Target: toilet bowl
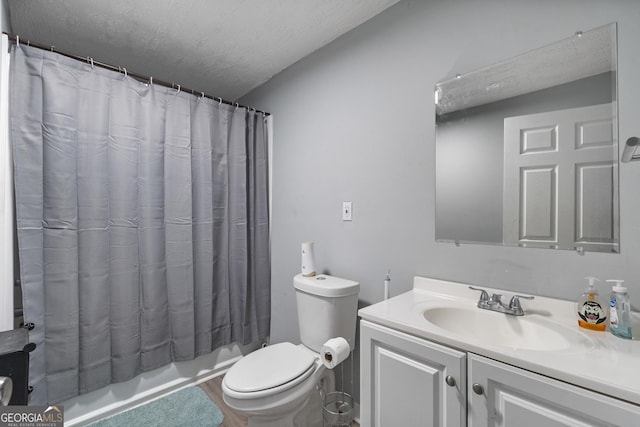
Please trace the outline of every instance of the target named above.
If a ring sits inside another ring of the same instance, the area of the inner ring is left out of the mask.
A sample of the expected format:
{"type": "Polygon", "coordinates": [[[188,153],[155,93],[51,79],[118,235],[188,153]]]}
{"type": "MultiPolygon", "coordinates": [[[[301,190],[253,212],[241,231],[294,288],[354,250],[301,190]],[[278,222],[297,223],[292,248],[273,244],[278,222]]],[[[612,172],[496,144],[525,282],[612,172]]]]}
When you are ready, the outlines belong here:
{"type": "Polygon", "coordinates": [[[236,363],[233,369],[225,375],[222,385],[224,402],[231,408],[248,417],[250,427],[318,426],[322,425],[321,417],[322,403],[321,391],[326,394],[336,389],[333,372],[325,367],[318,354],[302,345],[296,345],[286,342],[266,347],[251,353],[236,363]]]}
{"type": "Polygon", "coordinates": [[[223,399],[230,408],[247,416],[249,427],[265,427],[322,426],[322,395],[335,391],[335,381],[333,371],[325,367],[319,354],[323,344],[331,338],[342,337],[346,339],[352,351],[354,347],[359,283],[326,275],[307,277],[298,274],[294,279],[301,344],[297,345],[287,342],[280,343],[262,348],[249,354],[234,364],[226,374],[222,382],[223,399]]]}

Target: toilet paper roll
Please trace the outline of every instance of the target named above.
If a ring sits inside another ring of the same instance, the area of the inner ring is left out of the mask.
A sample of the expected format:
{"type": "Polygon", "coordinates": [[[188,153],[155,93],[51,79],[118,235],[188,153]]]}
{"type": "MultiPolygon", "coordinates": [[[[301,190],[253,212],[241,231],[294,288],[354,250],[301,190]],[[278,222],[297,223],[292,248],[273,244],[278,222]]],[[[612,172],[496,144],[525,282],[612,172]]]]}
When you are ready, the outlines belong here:
{"type": "Polygon", "coordinates": [[[301,272],[303,276],[310,277],[316,275],[314,259],[314,242],[303,242],[301,249],[301,272]]]}
{"type": "Polygon", "coordinates": [[[321,354],[323,361],[323,363],[327,368],[332,369],[350,356],[350,346],[346,339],[339,337],[336,338],[332,338],[324,343],[321,349],[321,354]]]}
{"type": "Polygon", "coordinates": [[[13,386],[11,377],[4,377],[0,376],[0,406],[7,406],[11,398],[13,386]]]}

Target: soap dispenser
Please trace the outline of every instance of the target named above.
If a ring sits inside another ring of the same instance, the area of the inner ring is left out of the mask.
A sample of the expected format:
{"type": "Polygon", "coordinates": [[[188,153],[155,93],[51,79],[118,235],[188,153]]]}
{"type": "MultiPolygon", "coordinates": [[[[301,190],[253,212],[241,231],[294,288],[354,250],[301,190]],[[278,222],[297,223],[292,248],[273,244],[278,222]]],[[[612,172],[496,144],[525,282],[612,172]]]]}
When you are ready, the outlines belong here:
{"type": "Polygon", "coordinates": [[[578,300],[577,305],[578,325],[583,328],[598,331],[606,331],[608,313],[608,306],[603,299],[599,297],[597,290],[595,286],[595,281],[600,281],[594,277],[584,277],[589,282],[587,287],[578,300]]]}
{"type": "Polygon", "coordinates": [[[630,298],[627,292],[627,288],[621,285],[625,282],[622,280],[613,279],[606,282],[614,283],[611,294],[610,301],[610,332],[615,335],[622,338],[631,339],[632,337],[631,322],[631,309],[630,298]]]}

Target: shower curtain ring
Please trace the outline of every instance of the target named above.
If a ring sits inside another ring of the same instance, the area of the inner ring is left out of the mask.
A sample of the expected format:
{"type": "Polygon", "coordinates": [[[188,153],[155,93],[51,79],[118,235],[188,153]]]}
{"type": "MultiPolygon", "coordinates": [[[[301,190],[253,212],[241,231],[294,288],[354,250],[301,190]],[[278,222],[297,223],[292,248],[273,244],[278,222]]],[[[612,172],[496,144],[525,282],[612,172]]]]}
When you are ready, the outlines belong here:
{"type": "Polygon", "coordinates": [[[124,76],[125,80],[128,76],[128,74],[126,68],[123,67],[124,76]]]}
{"type": "Polygon", "coordinates": [[[154,77],[150,76],[149,81],[149,85],[153,85],[153,78],[154,77]]]}
{"type": "Polygon", "coordinates": [[[177,90],[176,95],[180,93],[181,89],[181,87],[178,83],[177,88],[177,90]]]}
{"type": "Polygon", "coordinates": [[[19,35],[16,35],[16,46],[18,47],[20,46],[20,42],[19,35]]]}
{"type": "Polygon", "coordinates": [[[219,102],[219,106],[221,106],[222,102],[223,101],[221,97],[218,97],[219,102]]]}
{"type": "Polygon", "coordinates": [[[234,112],[238,110],[237,109],[239,108],[239,102],[238,104],[236,101],[235,106],[234,112]]]}

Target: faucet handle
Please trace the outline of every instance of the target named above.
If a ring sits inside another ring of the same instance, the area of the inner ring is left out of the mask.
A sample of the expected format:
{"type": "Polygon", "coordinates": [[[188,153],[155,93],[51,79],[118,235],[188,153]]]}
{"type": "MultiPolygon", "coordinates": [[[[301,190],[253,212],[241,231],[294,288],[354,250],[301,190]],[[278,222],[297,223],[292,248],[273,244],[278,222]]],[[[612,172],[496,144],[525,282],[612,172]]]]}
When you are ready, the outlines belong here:
{"type": "Polygon", "coordinates": [[[489,301],[489,296],[485,289],[480,288],[472,287],[474,286],[469,286],[469,289],[479,291],[481,291],[479,302],[485,302],[489,301]]]}
{"type": "Polygon", "coordinates": [[[517,311],[522,312],[522,308],[520,302],[521,297],[523,299],[532,300],[536,297],[532,296],[516,295],[518,294],[514,295],[513,295],[511,299],[509,304],[509,308],[515,311],[517,311]]]}

